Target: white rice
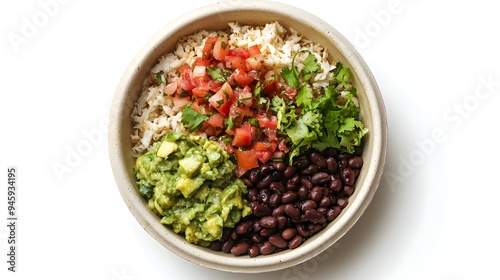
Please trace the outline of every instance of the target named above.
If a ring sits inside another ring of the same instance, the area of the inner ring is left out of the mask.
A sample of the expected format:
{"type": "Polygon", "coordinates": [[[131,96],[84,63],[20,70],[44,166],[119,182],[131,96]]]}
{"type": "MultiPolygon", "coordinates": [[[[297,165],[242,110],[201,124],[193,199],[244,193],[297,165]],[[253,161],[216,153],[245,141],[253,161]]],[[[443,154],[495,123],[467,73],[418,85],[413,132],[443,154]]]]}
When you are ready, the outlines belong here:
{"type": "MultiPolygon", "coordinates": [[[[172,96],[167,96],[162,93],[165,85],[180,79],[179,75],[176,70],[185,63],[192,65],[197,57],[202,55],[203,46],[207,37],[222,34],[229,36],[229,45],[233,47],[248,47],[254,45],[258,45],[265,59],[265,65],[267,69],[274,68],[275,72],[279,73],[283,67],[290,67],[293,57],[297,51],[306,49],[315,55],[321,65],[321,71],[314,76],[312,83],[315,88],[325,88],[333,78],[332,70],[336,67],[334,63],[329,62],[327,53],[323,47],[304,38],[293,29],[288,30],[276,22],[257,27],[240,25],[236,22],[228,23],[229,27],[227,32],[220,31],[216,32],[203,30],[184,38],[180,38],[175,50],[160,57],[158,62],[151,70],[151,77],[145,80],[142,92],[134,108],[131,116],[133,123],[133,132],[131,136],[134,156],[139,156],[148,150],[168,132],[182,132],[187,131],[181,123],[182,115],[182,108],[175,108],[172,96]],[[166,84],[156,85],[151,85],[150,81],[159,71],[164,71],[167,80],[166,84]]],[[[301,71],[302,62],[305,57],[298,55],[294,63],[301,71]]]]}

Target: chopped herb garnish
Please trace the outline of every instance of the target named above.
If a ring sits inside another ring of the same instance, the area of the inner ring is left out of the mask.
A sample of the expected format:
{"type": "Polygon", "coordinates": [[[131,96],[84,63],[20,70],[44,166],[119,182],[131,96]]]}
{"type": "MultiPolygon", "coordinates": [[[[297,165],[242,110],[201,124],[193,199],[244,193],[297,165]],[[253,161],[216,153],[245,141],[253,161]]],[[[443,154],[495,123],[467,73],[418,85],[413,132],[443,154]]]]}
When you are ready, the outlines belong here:
{"type": "Polygon", "coordinates": [[[230,75],[230,71],[225,69],[218,68],[214,67],[216,68],[207,67],[206,70],[208,74],[213,80],[221,82],[226,82],[228,79],[230,75]]]}
{"type": "Polygon", "coordinates": [[[190,104],[189,104],[184,108],[182,117],[181,122],[188,127],[190,132],[194,132],[195,130],[199,128],[204,121],[209,119],[209,117],[205,115],[201,114],[197,112],[192,109],[190,104]]]}

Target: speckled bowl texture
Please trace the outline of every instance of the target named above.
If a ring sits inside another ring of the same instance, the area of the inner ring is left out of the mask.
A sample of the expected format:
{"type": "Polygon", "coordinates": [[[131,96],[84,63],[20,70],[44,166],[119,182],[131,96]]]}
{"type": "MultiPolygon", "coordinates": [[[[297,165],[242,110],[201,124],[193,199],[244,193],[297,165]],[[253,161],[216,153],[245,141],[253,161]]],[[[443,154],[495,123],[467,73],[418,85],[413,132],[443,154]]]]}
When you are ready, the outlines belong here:
{"type": "Polygon", "coordinates": [[[115,94],[110,113],[108,134],[110,160],[116,183],[124,201],[133,215],[144,229],[163,246],[179,256],[199,265],[223,271],[253,273],[270,271],[282,269],[299,264],[316,256],[340,239],[356,223],[371,201],[378,187],[386,158],[387,136],[386,114],[382,98],[375,80],[367,65],[355,49],[338,31],[321,19],[309,13],[289,5],[267,1],[225,1],[195,10],[169,23],[147,42],[132,61],[120,81],[115,94]],[[137,190],[133,168],[135,162],[131,152],[132,145],[130,137],[132,126],[130,115],[141,91],[142,83],[161,54],[172,51],[179,37],[191,34],[201,29],[212,30],[228,29],[227,22],[237,21],[241,24],[260,25],[273,21],[277,21],[286,28],[293,28],[305,37],[318,43],[325,47],[333,58],[350,67],[354,86],[356,87],[361,109],[360,117],[369,131],[364,140],[363,157],[364,165],[356,182],[354,194],[350,197],[348,205],[336,219],[328,224],[326,228],[307,240],[298,248],[269,255],[252,258],[245,256],[238,257],[188,243],[183,236],[176,234],[159,222],[160,218],[148,209],[146,203],[137,190]]]}

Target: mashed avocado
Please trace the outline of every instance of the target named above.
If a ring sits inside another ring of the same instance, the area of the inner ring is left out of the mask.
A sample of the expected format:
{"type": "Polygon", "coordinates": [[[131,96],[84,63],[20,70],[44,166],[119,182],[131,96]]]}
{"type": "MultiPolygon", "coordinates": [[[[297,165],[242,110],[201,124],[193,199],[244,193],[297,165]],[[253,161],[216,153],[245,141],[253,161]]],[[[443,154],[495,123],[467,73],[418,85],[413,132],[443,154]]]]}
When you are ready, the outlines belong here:
{"type": "Polygon", "coordinates": [[[148,199],[148,205],[151,210],[162,217],[161,223],[168,225],[177,233],[183,233],[189,242],[207,246],[213,241],[221,238],[223,227],[233,227],[243,217],[252,212],[243,196],[247,191],[245,184],[233,176],[234,165],[229,159],[229,155],[216,142],[204,139],[199,136],[179,133],[169,133],[148,152],[137,159],[134,171],[136,175],[139,190],[142,196],[148,199]]]}

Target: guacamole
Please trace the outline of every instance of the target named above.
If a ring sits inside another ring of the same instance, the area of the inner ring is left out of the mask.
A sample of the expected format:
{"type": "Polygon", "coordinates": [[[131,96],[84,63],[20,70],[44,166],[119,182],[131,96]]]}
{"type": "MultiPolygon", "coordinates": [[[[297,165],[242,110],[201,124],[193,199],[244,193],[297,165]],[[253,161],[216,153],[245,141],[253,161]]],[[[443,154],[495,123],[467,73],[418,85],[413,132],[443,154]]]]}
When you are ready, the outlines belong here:
{"type": "Polygon", "coordinates": [[[222,238],[222,227],[232,227],[251,211],[243,197],[248,192],[244,183],[233,175],[234,165],[231,161],[227,152],[216,142],[204,139],[197,135],[187,135],[180,133],[169,133],[147,153],[137,158],[134,170],[137,180],[139,191],[148,201],[148,206],[152,211],[161,216],[161,223],[168,225],[177,233],[184,233],[187,241],[204,246],[209,246],[210,242],[222,238]]]}

